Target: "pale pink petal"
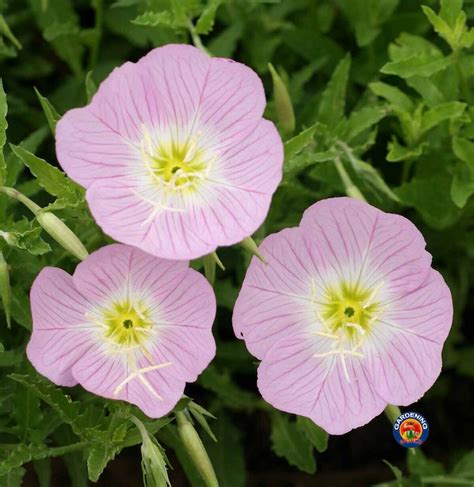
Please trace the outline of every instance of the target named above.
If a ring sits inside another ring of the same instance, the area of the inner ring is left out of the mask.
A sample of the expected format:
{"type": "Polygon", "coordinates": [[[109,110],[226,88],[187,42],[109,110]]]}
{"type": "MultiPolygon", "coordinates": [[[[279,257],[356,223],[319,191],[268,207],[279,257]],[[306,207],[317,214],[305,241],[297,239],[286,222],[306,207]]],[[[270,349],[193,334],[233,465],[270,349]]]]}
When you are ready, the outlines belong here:
{"type": "Polygon", "coordinates": [[[398,215],[385,213],[363,202],[350,198],[333,198],[320,201],[306,210],[299,226],[307,232],[320,248],[321,258],[326,264],[326,271],[332,278],[352,283],[360,280],[371,288],[383,283],[386,292],[401,292],[416,288],[424,279],[431,263],[431,255],[425,251],[425,242],[421,234],[409,220],[398,215]]]}
{"type": "Polygon", "coordinates": [[[442,363],[441,356],[442,347],[451,327],[453,312],[451,294],[441,275],[431,269],[426,279],[416,290],[400,296],[392,302],[387,304],[387,311],[373,327],[373,332],[369,335],[367,344],[362,351],[368,356],[363,362],[371,381],[378,392],[388,402],[399,405],[408,405],[418,400],[433,384],[441,372],[442,363]]]}
{"type": "Polygon", "coordinates": [[[385,400],[378,396],[358,360],[346,359],[350,383],[346,378],[340,357],[315,358],[314,354],[321,351],[318,343],[305,336],[294,335],[293,337],[284,337],[269,349],[258,369],[258,388],[265,400],[280,410],[308,417],[330,434],[343,434],[368,422],[383,411],[387,404],[385,400]]]}
{"type": "Polygon", "coordinates": [[[33,325],[33,332],[27,347],[27,356],[38,372],[48,377],[58,385],[71,386],[77,383],[71,374],[71,366],[91,347],[91,325],[87,317],[88,303],[85,298],[78,293],[73,284],[71,276],[61,269],[46,267],[40,273],[33,283],[30,296],[33,325]]]}
{"type": "Polygon", "coordinates": [[[298,228],[290,228],[266,237],[259,248],[266,260],[266,264],[253,257],[233,310],[233,325],[236,336],[244,339],[250,352],[260,359],[264,357],[266,351],[277,341],[282,338],[309,328],[317,321],[316,313],[311,313],[311,285],[319,286],[312,278],[318,276],[315,263],[318,258],[314,248],[304,236],[303,232],[298,228]]]}

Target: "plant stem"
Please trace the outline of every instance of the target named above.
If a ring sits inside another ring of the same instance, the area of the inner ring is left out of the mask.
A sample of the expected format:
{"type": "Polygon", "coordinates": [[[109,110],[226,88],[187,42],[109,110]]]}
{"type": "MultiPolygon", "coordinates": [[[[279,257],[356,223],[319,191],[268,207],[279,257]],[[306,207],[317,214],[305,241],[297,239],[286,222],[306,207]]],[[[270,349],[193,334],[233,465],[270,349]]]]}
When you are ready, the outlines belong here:
{"type": "Polygon", "coordinates": [[[367,201],[363,195],[359,189],[352,181],[349,175],[343,165],[340,158],[336,157],[334,161],[334,164],[344,186],[346,194],[351,197],[363,201],[367,201]]]}
{"type": "Polygon", "coordinates": [[[188,29],[189,31],[194,45],[201,50],[206,54],[210,56],[211,54],[203,44],[201,40],[199,35],[196,32],[195,27],[191,20],[188,19],[188,29]]]}

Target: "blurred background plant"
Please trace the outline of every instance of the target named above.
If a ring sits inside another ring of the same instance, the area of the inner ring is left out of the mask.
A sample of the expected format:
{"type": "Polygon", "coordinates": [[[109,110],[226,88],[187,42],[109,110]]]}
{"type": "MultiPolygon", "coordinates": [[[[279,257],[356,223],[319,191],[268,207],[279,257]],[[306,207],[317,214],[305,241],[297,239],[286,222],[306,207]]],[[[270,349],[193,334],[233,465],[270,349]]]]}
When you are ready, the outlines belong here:
{"type": "Polygon", "coordinates": [[[11,188],[0,192],[0,290],[4,311],[0,320],[0,485],[69,485],[81,487],[98,480],[100,485],[141,485],[140,444],[146,485],[166,485],[165,461],[174,468],[168,472],[173,485],[205,485],[179,435],[183,431],[171,416],[153,422],[126,404],[102,400],[79,389],[59,389],[36,374],[25,358],[25,347],[31,327],[28,294],[32,281],[42,267],[53,264],[72,272],[83,252],[78,242],[60,241],[53,229],[65,222],[90,252],[110,241],[94,223],[85,204],[83,190],[66,178],[57,168],[54,150],[54,124],[67,109],[86,104],[108,72],[126,60],[136,60],[151,48],[168,43],[192,43],[215,56],[231,57],[252,66],[263,78],[269,100],[266,116],[276,122],[285,141],[285,175],[266,222],[254,237],[258,242],[267,234],[298,223],[304,209],[317,200],[335,195],[357,193],[384,210],[402,213],[416,223],[425,236],[435,264],[453,291],[456,319],[444,351],[444,371],[434,387],[414,408],[425,415],[432,426],[429,440],[416,455],[409,455],[392,440],[390,424],[383,417],[342,437],[329,437],[310,421],[278,412],[262,402],[255,386],[257,365],[231,331],[231,310],[251,256],[240,246],[217,251],[227,270],[217,270],[215,284],[219,307],[215,330],[218,347],[217,358],[194,385],[188,386],[187,394],[207,409],[185,397],[174,411],[181,421],[193,419],[222,486],[267,485],[363,486],[378,483],[395,486],[474,485],[473,413],[474,332],[471,326],[474,248],[474,34],[474,2],[469,0],[141,0],[0,0],[0,150],[0,186],[11,188]]]}

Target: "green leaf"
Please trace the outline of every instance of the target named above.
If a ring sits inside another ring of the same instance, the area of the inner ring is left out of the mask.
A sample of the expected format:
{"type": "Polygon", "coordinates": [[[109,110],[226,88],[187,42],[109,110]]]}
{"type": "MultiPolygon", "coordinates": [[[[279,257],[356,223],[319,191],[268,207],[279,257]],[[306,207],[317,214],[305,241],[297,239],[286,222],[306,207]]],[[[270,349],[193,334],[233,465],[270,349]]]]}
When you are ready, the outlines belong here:
{"type": "Polygon", "coordinates": [[[351,63],[351,59],[349,55],[346,55],[344,59],[339,62],[327,86],[322,95],[318,111],[318,121],[325,124],[330,128],[333,128],[344,116],[346,93],[350,67],[351,63]]]}
{"type": "Polygon", "coordinates": [[[4,146],[6,142],[6,131],[8,126],[6,117],[8,109],[6,95],[3,86],[3,82],[0,77],[0,186],[4,186],[6,179],[6,163],[3,151],[4,146]]]}
{"type": "Polygon", "coordinates": [[[20,43],[11,30],[6,21],[3,15],[0,14],[0,34],[4,35],[17,49],[21,49],[22,47],[21,43],[20,43]]]}
{"type": "Polygon", "coordinates": [[[24,487],[23,478],[26,473],[26,469],[22,467],[17,468],[13,469],[7,474],[0,476],[0,484],[4,487],[24,487]]]}
{"type": "Polygon", "coordinates": [[[458,207],[462,208],[466,205],[467,201],[472,194],[474,194],[474,143],[466,139],[458,137],[454,137],[452,142],[454,154],[461,160],[455,165],[453,172],[453,178],[451,188],[451,195],[454,202],[458,207]]]}
{"type": "Polygon", "coordinates": [[[423,5],[421,8],[425,14],[432,25],[435,31],[442,37],[450,43],[451,38],[452,34],[452,30],[450,25],[433,11],[432,9],[428,7],[423,5]]]}
{"type": "Polygon", "coordinates": [[[351,112],[349,118],[341,124],[339,136],[344,142],[349,143],[359,135],[368,130],[386,116],[387,112],[387,106],[367,106],[351,112]]]}
{"type": "Polygon", "coordinates": [[[327,448],[328,440],[328,435],[322,428],[317,425],[310,419],[306,417],[301,416],[297,416],[297,426],[300,431],[304,434],[311,443],[320,453],[324,452],[327,448]]]}
{"type": "Polygon", "coordinates": [[[444,468],[441,463],[431,459],[427,458],[421,449],[417,449],[415,454],[411,454],[409,450],[407,453],[407,466],[410,473],[414,475],[422,477],[427,476],[440,475],[444,473],[444,468]]]}
{"type": "Polygon", "coordinates": [[[418,177],[396,189],[395,192],[404,203],[416,208],[428,224],[434,228],[438,229],[442,229],[446,228],[454,223],[460,215],[460,209],[453,204],[450,192],[452,177],[446,172],[436,171],[429,177],[418,177]]]}
{"type": "Polygon", "coordinates": [[[463,4],[463,0],[441,0],[440,18],[444,19],[452,28],[454,26],[458,17],[462,10],[463,4]]]}
{"type": "Polygon", "coordinates": [[[206,450],[214,467],[219,483],[219,487],[244,487],[247,485],[246,478],[245,459],[244,450],[241,440],[241,432],[232,420],[230,416],[223,410],[218,411],[218,418],[215,429],[217,439],[217,443],[210,441],[204,441],[206,450]]]}
{"type": "Polygon", "coordinates": [[[403,476],[401,470],[397,467],[388,462],[387,460],[383,459],[382,461],[388,466],[394,475],[396,480],[394,484],[393,483],[394,487],[403,487],[403,476]]]}
{"type": "Polygon", "coordinates": [[[54,137],[55,133],[55,129],[57,122],[61,117],[57,112],[53,105],[49,101],[47,98],[42,96],[38,90],[34,88],[36,94],[39,100],[51,131],[54,137]]]}
{"type": "Polygon", "coordinates": [[[427,132],[444,121],[450,119],[461,117],[465,111],[467,104],[455,101],[441,104],[430,109],[425,112],[422,117],[421,133],[427,132]]]}
{"type": "Polygon", "coordinates": [[[39,458],[47,456],[48,448],[43,445],[35,445],[19,444],[9,452],[7,457],[2,459],[0,463],[0,477],[7,474],[35,458],[39,458]]]}
{"type": "Polygon", "coordinates": [[[425,145],[421,144],[416,147],[409,148],[401,145],[400,146],[399,142],[395,139],[388,144],[389,151],[386,157],[387,161],[392,162],[398,162],[406,160],[415,159],[421,156],[423,152],[425,145]]]}
{"type": "Polygon", "coordinates": [[[51,476],[52,472],[51,459],[46,457],[45,459],[35,460],[33,463],[39,482],[39,487],[50,487],[51,483],[51,476]]]}
{"type": "Polygon", "coordinates": [[[290,162],[293,157],[294,157],[302,151],[314,141],[314,136],[318,128],[319,123],[315,123],[315,124],[305,129],[297,135],[285,142],[284,146],[285,158],[285,163],[290,162]]]}
{"type": "Polygon", "coordinates": [[[195,30],[197,34],[208,34],[212,31],[218,7],[219,7],[223,0],[209,0],[205,8],[199,18],[196,24],[195,30]]]}
{"type": "Polygon", "coordinates": [[[316,465],[313,453],[313,447],[306,435],[302,435],[295,421],[291,421],[288,415],[275,412],[272,416],[272,429],[271,434],[272,448],[277,455],[286,459],[290,465],[295,466],[303,471],[311,474],[316,471],[316,465]]]}
{"type": "Polygon", "coordinates": [[[458,477],[470,479],[474,479],[474,450],[471,451],[464,455],[455,465],[453,469],[452,474],[458,477]]]}
{"type": "Polygon", "coordinates": [[[139,15],[134,19],[130,22],[135,25],[153,27],[162,26],[174,27],[174,21],[170,12],[166,10],[160,12],[152,11],[148,11],[139,15]]]}
{"type": "Polygon", "coordinates": [[[115,453],[113,453],[109,450],[108,446],[100,443],[94,443],[90,449],[87,459],[87,465],[89,478],[92,482],[96,482],[99,478],[105,468],[107,464],[115,455],[115,453]]]}
{"type": "Polygon", "coordinates": [[[370,90],[375,94],[387,100],[395,109],[406,112],[410,112],[414,109],[414,105],[410,98],[398,88],[387,84],[382,82],[375,82],[369,84],[370,90]]]}
{"type": "Polygon", "coordinates": [[[83,199],[84,192],[82,188],[67,178],[65,174],[58,169],[48,163],[20,146],[9,144],[14,154],[21,159],[24,164],[29,167],[31,171],[37,178],[40,185],[49,193],[71,204],[76,204],[79,200],[83,199]]]}
{"type": "MultiPolygon", "coordinates": [[[[3,306],[8,329],[11,327],[11,291],[10,278],[9,267],[4,257],[2,252],[0,248],[0,299],[3,306]]],[[[3,349],[0,355],[4,353],[3,349]]]]}
{"type": "Polygon", "coordinates": [[[0,236],[9,246],[28,251],[33,255],[42,255],[52,250],[51,247],[39,237],[43,229],[40,225],[23,218],[22,220],[12,223],[5,223],[0,231],[0,236]]]}
{"type": "Polygon", "coordinates": [[[442,58],[428,57],[422,54],[416,54],[408,58],[400,61],[390,62],[384,65],[380,71],[385,74],[390,74],[399,76],[403,78],[408,78],[415,76],[429,77],[447,68],[452,63],[451,58],[445,57],[442,58]]]}
{"type": "Polygon", "coordinates": [[[188,410],[209,436],[211,438],[215,441],[217,441],[216,437],[209,425],[207,421],[206,416],[216,419],[212,414],[199,405],[193,402],[188,405],[188,410]]]}

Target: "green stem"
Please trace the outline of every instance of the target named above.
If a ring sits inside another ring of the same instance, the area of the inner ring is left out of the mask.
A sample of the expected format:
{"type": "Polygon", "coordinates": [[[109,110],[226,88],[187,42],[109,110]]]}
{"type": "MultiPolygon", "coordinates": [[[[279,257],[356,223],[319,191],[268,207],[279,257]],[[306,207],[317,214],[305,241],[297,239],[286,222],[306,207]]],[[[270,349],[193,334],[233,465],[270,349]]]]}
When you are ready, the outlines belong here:
{"type": "Polygon", "coordinates": [[[388,419],[392,425],[401,414],[400,408],[398,406],[389,404],[385,409],[384,411],[388,419]]]}
{"type": "Polygon", "coordinates": [[[36,215],[41,211],[41,207],[35,203],[27,197],[15,189],[8,187],[0,187],[0,193],[3,193],[10,197],[19,201],[25,205],[26,207],[36,215]]]}
{"type": "Polygon", "coordinates": [[[340,158],[336,157],[334,161],[334,164],[344,186],[346,194],[351,197],[363,201],[367,201],[363,195],[359,189],[352,181],[349,175],[343,165],[340,158]]]}
{"type": "Polygon", "coordinates": [[[194,45],[201,50],[206,54],[210,56],[211,56],[211,54],[203,44],[201,40],[199,35],[196,32],[195,27],[191,20],[188,19],[188,29],[192,39],[194,45]]]}

